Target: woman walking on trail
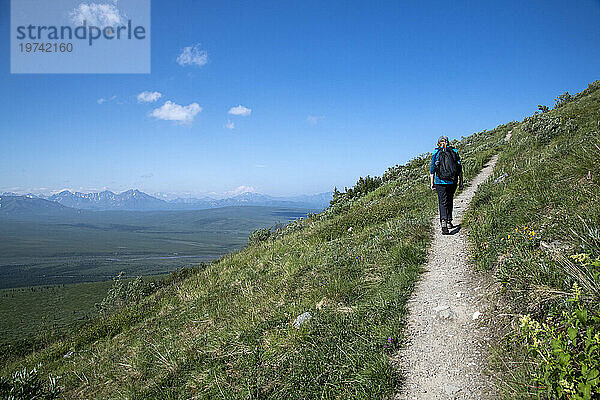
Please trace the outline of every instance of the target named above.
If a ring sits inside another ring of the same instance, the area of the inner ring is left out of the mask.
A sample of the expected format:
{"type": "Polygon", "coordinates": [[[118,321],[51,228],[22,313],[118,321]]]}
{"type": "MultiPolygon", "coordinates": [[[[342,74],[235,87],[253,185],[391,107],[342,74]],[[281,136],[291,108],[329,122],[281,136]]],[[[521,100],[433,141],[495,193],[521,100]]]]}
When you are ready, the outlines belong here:
{"type": "Polygon", "coordinates": [[[438,138],[437,146],[432,155],[430,171],[430,181],[431,189],[436,191],[438,196],[440,219],[442,234],[449,235],[449,229],[455,228],[452,222],[453,196],[458,186],[461,191],[463,188],[463,176],[462,167],[459,154],[457,150],[449,145],[449,139],[445,135],[438,138]]]}

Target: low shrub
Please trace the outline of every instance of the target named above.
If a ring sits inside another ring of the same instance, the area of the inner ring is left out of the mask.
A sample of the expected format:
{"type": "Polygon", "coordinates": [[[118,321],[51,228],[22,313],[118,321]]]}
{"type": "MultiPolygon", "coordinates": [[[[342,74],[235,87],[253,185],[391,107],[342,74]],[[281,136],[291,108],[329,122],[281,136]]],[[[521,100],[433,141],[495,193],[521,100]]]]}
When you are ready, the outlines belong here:
{"type": "Polygon", "coordinates": [[[249,245],[255,244],[267,241],[271,236],[271,229],[269,228],[259,228],[261,229],[254,230],[249,236],[248,241],[249,245]]]}
{"type": "Polygon", "coordinates": [[[114,282],[112,286],[109,290],[106,297],[99,303],[95,305],[101,313],[111,313],[131,303],[139,301],[141,297],[146,295],[156,290],[152,281],[149,285],[145,285],[141,277],[137,277],[129,280],[123,279],[124,272],[120,272],[118,276],[113,279],[114,282]]]}
{"type": "Polygon", "coordinates": [[[544,113],[525,118],[522,125],[523,129],[534,137],[541,143],[547,143],[552,139],[562,133],[570,134],[576,130],[577,126],[576,122],[571,119],[565,119],[559,116],[551,115],[544,113]]]}
{"type": "Polygon", "coordinates": [[[561,107],[570,102],[574,100],[575,96],[572,95],[568,92],[564,92],[564,93],[558,96],[555,100],[555,108],[557,108],[561,107]]]}
{"type": "Polygon", "coordinates": [[[515,336],[516,340],[521,341],[533,361],[535,366],[531,374],[531,386],[539,396],[550,399],[561,399],[586,400],[597,399],[600,393],[600,310],[597,306],[588,312],[589,306],[582,303],[580,288],[575,284],[573,288],[573,296],[570,300],[571,306],[569,311],[563,311],[559,317],[550,316],[543,322],[539,322],[527,315],[523,316],[520,320],[520,329],[515,336]]]}

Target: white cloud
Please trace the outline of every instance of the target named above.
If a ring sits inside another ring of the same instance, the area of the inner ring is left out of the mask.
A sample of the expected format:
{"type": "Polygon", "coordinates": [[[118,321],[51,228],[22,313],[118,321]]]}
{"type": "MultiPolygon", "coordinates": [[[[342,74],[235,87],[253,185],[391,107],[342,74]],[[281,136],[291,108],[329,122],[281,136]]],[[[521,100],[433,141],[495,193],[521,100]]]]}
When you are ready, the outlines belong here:
{"type": "Polygon", "coordinates": [[[208,63],[208,56],[206,51],[200,49],[200,44],[195,44],[195,45],[183,48],[177,58],[177,63],[182,66],[193,65],[202,66],[208,63]]]}
{"type": "Polygon", "coordinates": [[[203,109],[196,103],[192,103],[187,106],[183,106],[167,100],[162,107],[154,109],[150,115],[158,119],[174,121],[181,124],[189,124],[193,122],[194,118],[203,109]]]}
{"type": "Polygon", "coordinates": [[[317,116],[309,115],[307,118],[307,122],[312,125],[315,125],[321,121],[326,117],[322,116],[317,116]]]}
{"type": "MultiPolygon", "coordinates": [[[[107,98],[103,97],[98,99],[97,102],[99,104],[103,104],[109,102],[115,101],[117,97],[115,94],[114,96],[107,98]]],[[[121,104],[118,102],[117,102],[117,103],[121,104]]]]}
{"type": "Polygon", "coordinates": [[[248,116],[251,114],[252,110],[248,108],[241,105],[237,105],[239,106],[233,107],[227,112],[232,115],[244,116],[248,116]]]}
{"type": "Polygon", "coordinates": [[[147,103],[154,102],[161,98],[162,96],[163,95],[159,92],[155,92],[145,91],[138,94],[137,97],[138,102],[142,103],[147,103]]]}
{"type": "Polygon", "coordinates": [[[234,122],[233,122],[229,120],[228,120],[226,124],[224,126],[225,128],[230,129],[231,129],[231,130],[235,128],[235,126],[234,122]]]}
{"type": "Polygon", "coordinates": [[[82,3],[70,12],[69,16],[73,24],[79,26],[83,25],[83,22],[86,21],[87,26],[95,26],[99,27],[123,25],[127,18],[116,6],[116,0],[114,4],[82,3]]]}
{"type": "Polygon", "coordinates": [[[239,195],[245,193],[256,193],[256,191],[252,186],[248,186],[242,185],[234,189],[235,190],[225,192],[225,195],[232,196],[239,195]]]}

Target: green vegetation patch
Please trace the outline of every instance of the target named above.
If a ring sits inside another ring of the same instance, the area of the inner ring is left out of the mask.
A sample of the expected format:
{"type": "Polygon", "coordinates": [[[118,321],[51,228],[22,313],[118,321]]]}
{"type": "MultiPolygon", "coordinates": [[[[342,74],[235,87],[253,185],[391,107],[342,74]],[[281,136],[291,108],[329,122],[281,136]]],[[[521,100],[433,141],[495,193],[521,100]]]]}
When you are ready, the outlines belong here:
{"type": "Polygon", "coordinates": [[[492,179],[480,187],[466,216],[475,265],[483,269],[493,269],[506,290],[509,299],[517,313],[527,316],[525,340],[522,335],[510,336],[500,352],[499,368],[503,374],[502,384],[508,398],[553,398],[587,399],[600,397],[594,371],[600,368],[599,352],[578,346],[584,342],[592,346],[600,329],[597,305],[600,301],[600,265],[595,261],[600,255],[600,91],[598,80],[578,95],[563,94],[557,98],[555,109],[540,106],[541,112],[527,118],[513,128],[512,139],[501,154],[492,179]],[[534,336],[541,347],[536,350],[527,345],[534,336]],[[572,316],[584,312],[589,315],[585,319],[572,316]],[[501,367],[509,357],[511,368],[501,367]],[[587,262],[576,261],[582,259],[592,260],[587,262]],[[585,363],[580,357],[589,358],[585,363]],[[561,367],[553,370],[552,365],[561,367]]]}

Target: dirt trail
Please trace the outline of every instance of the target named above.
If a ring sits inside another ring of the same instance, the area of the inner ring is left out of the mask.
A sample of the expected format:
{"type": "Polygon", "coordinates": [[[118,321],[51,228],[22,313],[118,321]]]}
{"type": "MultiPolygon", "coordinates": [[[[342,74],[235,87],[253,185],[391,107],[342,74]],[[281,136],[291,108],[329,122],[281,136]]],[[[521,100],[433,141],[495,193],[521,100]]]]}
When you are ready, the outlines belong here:
{"type": "MultiPolygon", "coordinates": [[[[396,362],[406,378],[402,392],[396,395],[394,399],[494,399],[491,380],[483,372],[487,366],[487,345],[490,335],[482,321],[489,312],[486,291],[487,282],[474,275],[468,263],[468,249],[465,231],[457,228],[451,230],[452,235],[442,235],[439,226],[439,218],[437,214],[433,221],[435,233],[429,254],[426,269],[409,302],[408,336],[410,340],[405,349],[399,352],[396,362]]],[[[479,185],[490,177],[497,159],[495,155],[465,190],[454,199],[454,223],[459,225],[464,211],[469,205],[479,185]]]]}

